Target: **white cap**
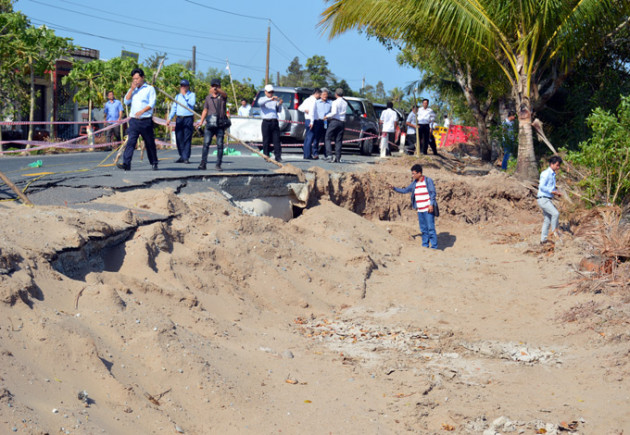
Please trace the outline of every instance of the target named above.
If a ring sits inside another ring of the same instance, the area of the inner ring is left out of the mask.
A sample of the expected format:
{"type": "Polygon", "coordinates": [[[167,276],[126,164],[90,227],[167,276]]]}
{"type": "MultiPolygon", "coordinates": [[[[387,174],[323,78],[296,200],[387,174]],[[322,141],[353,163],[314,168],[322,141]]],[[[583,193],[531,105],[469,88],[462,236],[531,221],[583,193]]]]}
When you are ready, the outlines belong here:
{"type": "Polygon", "coordinates": [[[264,89],[267,92],[273,92],[274,90],[274,89],[273,85],[269,84],[265,86],[264,89]]]}

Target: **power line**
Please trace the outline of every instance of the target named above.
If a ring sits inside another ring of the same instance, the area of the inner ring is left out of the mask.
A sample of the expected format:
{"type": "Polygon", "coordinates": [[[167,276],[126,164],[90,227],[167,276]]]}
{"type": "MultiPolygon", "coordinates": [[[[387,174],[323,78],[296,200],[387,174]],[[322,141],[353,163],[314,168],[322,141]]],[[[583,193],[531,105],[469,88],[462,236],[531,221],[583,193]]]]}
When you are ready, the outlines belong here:
{"type": "Polygon", "coordinates": [[[304,56],[309,57],[287,36],[271,18],[260,17],[242,14],[213,7],[198,3],[191,0],[184,0],[187,2],[195,5],[227,14],[237,16],[263,21],[268,20],[288,42],[304,56]]]}
{"type": "Polygon", "coordinates": [[[209,6],[189,0],[184,0],[187,2],[208,9],[213,10],[231,15],[247,18],[258,20],[269,20],[268,18],[252,16],[233,12],[213,7],[209,6]]]}
{"type": "Polygon", "coordinates": [[[178,32],[168,31],[158,28],[143,26],[136,23],[132,23],[98,16],[58,6],[54,6],[37,0],[29,0],[33,3],[55,8],[84,16],[106,21],[125,25],[138,28],[181,36],[206,39],[216,41],[240,43],[252,43],[261,41],[261,39],[247,41],[230,38],[217,38],[206,36],[197,35],[178,32]]]}
{"type": "MultiPolygon", "coordinates": [[[[79,7],[103,13],[114,16],[119,16],[119,14],[111,12],[106,10],[95,8],[91,6],[85,6],[84,4],[78,3],[68,0],[57,0],[59,1],[79,7]]],[[[134,21],[138,21],[161,26],[166,27],[182,30],[190,30],[189,28],[162,23],[150,20],[143,19],[139,17],[134,17],[134,21]]],[[[208,35],[223,36],[233,37],[233,35],[210,32],[201,31],[197,31],[196,33],[208,35]]],[[[244,40],[250,40],[253,42],[257,42],[264,40],[260,38],[246,37],[241,37],[237,37],[244,40]]]]}

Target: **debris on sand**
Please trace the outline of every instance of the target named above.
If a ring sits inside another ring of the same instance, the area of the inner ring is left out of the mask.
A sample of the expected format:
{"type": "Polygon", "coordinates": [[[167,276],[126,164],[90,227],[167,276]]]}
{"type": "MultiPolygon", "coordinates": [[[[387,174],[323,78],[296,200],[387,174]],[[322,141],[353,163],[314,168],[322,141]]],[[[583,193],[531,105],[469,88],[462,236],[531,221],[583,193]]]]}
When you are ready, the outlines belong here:
{"type": "Polygon", "coordinates": [[[522,343],[504,343],[493,341],[481,341],[483,342],[471,343],[464,342],[460,345],[469,351],[493,358],[506,359],[522,363],[531,364],[538,363],[549,364],[551,363],[560,364],[559,354],[553,350],[546,350],[539,348],[530,347],[522,343]]]}

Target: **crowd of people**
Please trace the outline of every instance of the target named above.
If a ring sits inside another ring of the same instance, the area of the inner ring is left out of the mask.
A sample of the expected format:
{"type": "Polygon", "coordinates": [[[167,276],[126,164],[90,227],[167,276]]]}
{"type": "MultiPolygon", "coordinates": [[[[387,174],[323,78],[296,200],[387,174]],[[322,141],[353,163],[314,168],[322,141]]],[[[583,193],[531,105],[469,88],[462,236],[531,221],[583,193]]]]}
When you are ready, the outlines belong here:
{"type": "MultiPolygon", "coordinates": [[[[179,158],[176,163],[190,164],[191,140],[195,125],[205,128],[201,161],[197,169],[206,170],[210,143],[216,138],[217,149],[216,170],[221,172],[225,131],[231,125],[226,113],[227,93],[221,89],[220,79],[212,79],[209,93],[204,102],[204,107],[198,125],[193,122],[196,94],[190,90],[190,83],[186,80],[180,81],[180,92],[174,99],[168,117],[169,122],[176,116],[175,132],[179,158]]],[[[324,159],[334,162],[340,162],[347,106],[341,87],[335,91],[335,101],[329,101],[329,90],[317,88],[297,109],[305,113],[305,126],[304,159],[319,159],[319,143],[324,137],[325,149],[324,159]],[[331,150],[335,140],[335,153],[331,150]]],[[[130,170],[133,155],[139,136],[145,141],[148,158],[153,170],[159,169],[152,120],[156,97],[155,88],[146,83],[143,69],[137,68],[132,71],[132,84],[124,98],[124,103],[130,106],[128,137],[124,150],[122,163],[118,163],[117,167],[126,171],[130,170]]],[[[437,249],[438,241],[435,229],[435,217],[439,215],[434,181],[423,174],[421,165],[417,164],[411,168],[412,183],[404,188],[389,187],[399,193],[411,193],[412,207],[417,210],[423,246],[437,249]]],[[[557,236],[559,214],[551,199],[562,196],[556,185],[556,173],[563,161],[558,155],[549,159],[549,167],[540,174],[537,202],[543,213],[544,219],[541,232],[541,244],[547,243],[550,231],[557,236]]],[[[273,145],[275,161],[281,162],[279,118],[283,100],[274,95],[274,86],[269,84],[264,87],[264,94],[257,101],[261,111],[261,131],[263,139],[263,154],[270,156],[270,145],[273,145]]],[[[420,140],[420,151],[427,155],[429,145],[436,155],[435,140],[431,146],[430,138],[435,127],[435,112],[428,107],[429,99],[423,99],[421,107],[414,106],[406,119],[407,133],[407,146],[415,148],[416,141],[420,140]]],[[[382,126],[381,157],[386,155],[388,142],[393,140],[398,115],[393,109],[393,104],[389,101],[380,118],[382,126]]],[[[115,123],[123,120],[123,106],[110,90],[104,109],[106,122],[115,123]]],[[[505,131],[513,133],[515,114],[511,111],[502,126],[505,131]]],[[[505,155],[502,167],[506,167],[510,152],[507,132],[502,140],[505,155]]],[[[242,99],[239,116],[249,116],[251,107],[242,99]]],[[[120,138],[120,129],[108,129],[108,140],[120,138]]],[[[445,115],[445,124],[451,122],[445,115]]]]}

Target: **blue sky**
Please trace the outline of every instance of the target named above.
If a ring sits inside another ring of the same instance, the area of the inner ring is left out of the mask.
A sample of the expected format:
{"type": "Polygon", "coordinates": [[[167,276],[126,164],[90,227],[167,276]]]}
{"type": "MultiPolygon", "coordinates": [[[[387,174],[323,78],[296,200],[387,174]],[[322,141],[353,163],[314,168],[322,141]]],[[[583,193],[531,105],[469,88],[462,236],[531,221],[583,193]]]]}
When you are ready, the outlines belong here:
{"type": "Polygon", "coordinates": [[[34,25],[48,24],[60,36],[72,37],[77,45],[100,50],[102,60],[118,56],[123,49],[139,53],[141,61],[157,51],[168,52],[167,63],[190,59],[193,45],[197,46],[197,70],[205,72],[209,67],[225,69],[225,59],[229,58],[234,78],[239,79],[250,77],[257,86],[264,79],[265,51],[268,18],[272,19],[271,36],[270,74],[275,78],[277,70],[283,75],[292,58],[298,56],[303,66],[307,58],[317,54],[325,56],[333,73],[347,81],[353,90],[359,91],[363,77],[373,87],[381,79],[387,91],[396,86],[403,87],[419,77],[418,72],[398,65],[396,61],[397,50],[388,51],[379,43],[355,32],[350,32],[332,40],[317,26],[326,4],[323,0],[243,0],[227,2],[200,0],[109,0],[101,2],[80,0],[17,0],[13,7],[29,17],[34,25]],[[216,8],[227,12],[210,9],[216,8]]]}

